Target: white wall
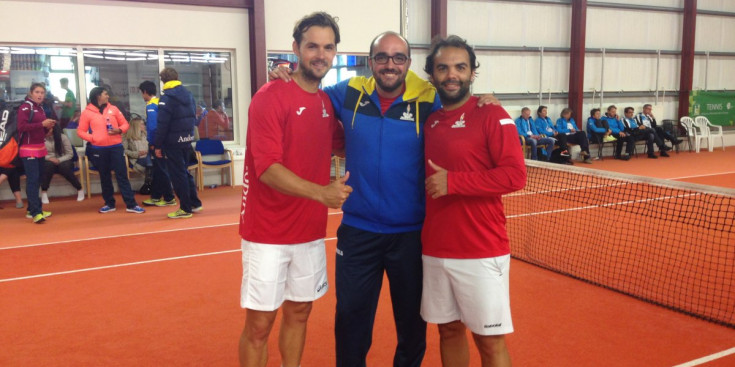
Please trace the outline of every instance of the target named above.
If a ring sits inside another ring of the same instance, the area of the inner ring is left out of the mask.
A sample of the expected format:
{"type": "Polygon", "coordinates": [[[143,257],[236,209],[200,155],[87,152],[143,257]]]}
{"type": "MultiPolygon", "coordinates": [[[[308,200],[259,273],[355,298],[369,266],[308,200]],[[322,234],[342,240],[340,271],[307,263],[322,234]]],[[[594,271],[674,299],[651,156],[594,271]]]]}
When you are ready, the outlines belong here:
{"type": "Polygon", "coordinates": [[[339,18],[338,22],[340,29],[341,41],[338,47],[338,53],[363,54],[368,54],[370,42],[378,34],[385,31],[393,31],[400,32],[400,2],[396,0],[346,1],[327,0],[319,1],[289,0],[265,1],[266,31],[266,46],[269,52],[291,52],[293,39],[292,33],[295,23],[304,16],[316,11],[326,11],[331,15],[339,18]]]}

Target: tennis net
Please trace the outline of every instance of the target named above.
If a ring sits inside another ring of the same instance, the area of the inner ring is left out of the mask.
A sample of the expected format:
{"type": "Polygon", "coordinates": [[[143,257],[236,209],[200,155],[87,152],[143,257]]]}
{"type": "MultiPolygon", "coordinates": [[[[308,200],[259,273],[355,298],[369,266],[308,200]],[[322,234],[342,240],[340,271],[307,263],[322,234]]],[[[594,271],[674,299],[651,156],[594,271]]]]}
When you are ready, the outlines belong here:
{"type": "Polygon", "coordinates": [[[605,287],[675,310],[731,327],[735,325],[735,190],[712,187],[527,160],[528,181],[525,189],[503,197],[513,257],[542,267],[605,287]]]}

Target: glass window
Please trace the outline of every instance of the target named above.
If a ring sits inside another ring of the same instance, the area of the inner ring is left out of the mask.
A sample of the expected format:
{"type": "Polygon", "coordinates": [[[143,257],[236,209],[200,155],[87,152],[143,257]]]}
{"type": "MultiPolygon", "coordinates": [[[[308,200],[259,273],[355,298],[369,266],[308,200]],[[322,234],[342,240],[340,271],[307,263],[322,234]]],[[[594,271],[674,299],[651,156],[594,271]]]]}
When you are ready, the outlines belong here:
{"type": "Polygon", "coordinates": [[[36,47],[0,47],[0,98],[8,100],[21,100],[27,95],[30,85],[35,82],[41,82],[47,84],[47,98],[44,104],[44,109],[49,117],[60,121],[62,127],[66,127],[73,118],[75,111],[79,109],[79,91],[76,76],[77,61],[76,56],[76,50],[72,48],[36,47]],[[66,85],[60,84],[63,79],[66,85]]]}
{"type": "Polygon", "coordinates": [[[103,48],[83,48],[83,56],[85,71],[85,83],[87,94],[93,88],[99,86],[106,88],[110,96],[110,103],[118,107],[128,120],[131,112],[145,117],[145,104],[138,88],[141,82],[148,80],[158,83],[159,77],[158,51],[152,50],[113,49],[103,48]]]}
{"type": "Polygon", "coordinates": [[[231,52],[183,51],[164,51],[164,65],[176,69],[183,84],[192,94],[198,106],[197,111],[197,122],[200,139],[214,139],[229,141],[234,139],[234,129],[237,124],[234,120],[233,91],[231,68],[231,52]]]}
{"type": "MultiPolygon", "coordinates": [[[[367,64],[368,56],[346,55],[339,54],[334,57],[332,69],[326,74],[321,83],[322,87],[330,86],[354,76],[370,76],[371,72],[367,64]]],[[[268,54],[268,64],[269,68],[273,68],[277,66],[284,65],[290,66],[291,70],[296,70],[298,62],[296,55],[290,53],[286,54],[268,54]]]]}

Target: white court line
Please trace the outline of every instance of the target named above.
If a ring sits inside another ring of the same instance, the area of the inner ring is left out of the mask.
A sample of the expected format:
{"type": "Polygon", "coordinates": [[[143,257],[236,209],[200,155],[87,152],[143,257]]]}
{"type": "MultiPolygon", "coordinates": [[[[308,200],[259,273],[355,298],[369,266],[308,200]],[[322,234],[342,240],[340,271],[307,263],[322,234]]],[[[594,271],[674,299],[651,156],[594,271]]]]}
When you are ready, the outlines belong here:
{"type": "MultiPolygon", "coordinates": [[[[201,257],[239,252],[242,250],[240,249],[233,250],[227,250],[223,251],[197,254],[173,257],[164,258],[142,261],[95,267],[78,269],[66,271],[40,274],[13,278],[0,279],[0,283],[15,281],[32,279],[71,274],[108,269],[155,263],[169,261],[201,257]]],[[[337,240],[337,237],[331,237],[329,238],[325,238],[325,241],[337,240]]]]}
{"type": "Polygon", "coordinates": [[[688,362],[674,366],[675,367],[690,367],[700,365],[705,363],[711,361],[730,355],[735,354],[735,347],[719,352],[688,362]]]}
{"type": "MultiPolygon", "coordinates": [[[[181,228],[165,230],[152,231],[146,232],[128,233],[105,236],[87,238],[83,238],[50,242],[15,246],[0,248],[0,251],[6,250],[44,246],[78,242],[89,241],[113,238],[125,237],[143,235],[174,232],[192,230],[221,227],[226,226],[239,225],[239,221],[235,223],[229,223],[212,225],[193,227],[181,228]]],[[[328,215],[335,215],[342,214],[341,210],[340,212],[329,213],[328,215]]]]}
{"type": "Polygon", "coordinates": [[[735,174],[735,171],[729,171],[727,172],[716,173],[710,174],[695,175],[689,176],[683,176],[679,177],[669,178],[671,180],[677,180],[691,178],[706,177],[713,176],[717,176],[731,174],[735,174]]]}

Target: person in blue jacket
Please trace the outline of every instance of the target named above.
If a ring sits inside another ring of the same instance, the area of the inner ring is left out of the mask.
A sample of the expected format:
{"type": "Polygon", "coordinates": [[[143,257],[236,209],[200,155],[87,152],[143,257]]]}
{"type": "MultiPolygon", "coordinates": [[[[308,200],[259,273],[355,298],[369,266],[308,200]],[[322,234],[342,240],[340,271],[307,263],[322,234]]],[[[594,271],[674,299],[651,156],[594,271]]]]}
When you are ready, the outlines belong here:
{"type": "Polygon", "coordinates": [[[561,135],[562,134],[567,135],[567,143],[578,144],[581,149],[581,154],[584,163],[590,163],[591,156],[589,150],[589,141],[585,132],[578,130],[575,120],[571,116],[572,112],[573,112],[571,108],[564,108],[561,113],[559,119],[557,119],[555,127],[557,132],[561,135]]]}
{"type": "Polygon", "coordinates": [[[174,68],[166,67],[160,73],[161,82],[164,82],[163,94],[159,100],[157,120],[158,124],[154,142],[155,154],[158,159],[165,159],[165,164],[181,207],[176,211],[168,214],[168,218],[175,219],[192,217],[192,213],[202,211],[202,203],[198,197],[196,184],[193,177],[188,170],[189,160],[193,153],[192,143],[194,139],[193,129],[196,121],[195,112],[195,103],[191,94],[178,79],[178,73],[174,68]]]}
{"type": "Polygon", "coordinates": [[[531,158],[534,160],[539,160],[537,149],[538,146],[544,146],[547,152],[546,159],[548,161],[552,150],[555,143],[555,139],[548,137],[542,137],[536,129],[533,118],[531,116],[531,110],[527,107],[523,107],[521,114],[515,121],[515,124],[518,132],[525,140],[526,144],[530,146],[531,150],[531,158]]]}
{"type": "MultiPolygon", "coordinates": [[[[635,120],[634,115],[634,107],[626,107],[624,110],[625,117],[621,120],[625,128],[627,133],[632,136],[635,141],[642,140],[646,140],[647,152],[648,158],[656,159],[657,157],[654,152],[653,147],[656,140],[656,135],[654,130],[643,125],[638,125],[635,120]]],[[[669,157],[664,148],[663,141],[658,142],[660,150],[660,155],[663,157],[669,157]]]]}
{"type": "Polygon", "coordinates": [[[146,128],[147,138],[149,142],[149,157],[151,157],[152,168],[151,187],[151,197],[143,201],[143,204],[149,206],[175,206],[177,203],[175,199],[170,178],[165,168],[164,161],[155,156],[155,147],[153,144],[156,136],[158,115],[158,106],[159,98],[156,97],[157,91],[156,84],[151,81],[147,80],[138,85],[143,99],[146,103],[146,128]]]}
{"type": "Polygon", "coordinates": [[[554,125],[550,117],[548,117],[548,111],[547,106],[540,105],[537,109],[537,118],[533,121],[537,132],[543,137],[549,137],[555,139],[563,157],[569,157],[567,142],[567,136],[564,134],[559,134],[554,125]]]}
{"type": "Polygon", "coordinates": [[[615,105],[610,105],[607,109],[605,116],[601,118],[607,123],[612,133],[610,134],[618,140],[615,150],[614,158],[627,161],[631,158],[635,142],[632,135],[630,135],[625,131],[625,127],[617,114],[617,109],[615,105]],[[626,155],[622,154],[623,143],[626,143],[626,155]]]}
{"type": "Polygon", "coordinates": [[[601,119],[601,110],[598,108],[593,108],[590,112],[590,116],[587,121],[587,132],[589,140],[597,144],[605,142],[613,142],[617,140],[612,134],[612,132],[606,120],[601,119]]]}

